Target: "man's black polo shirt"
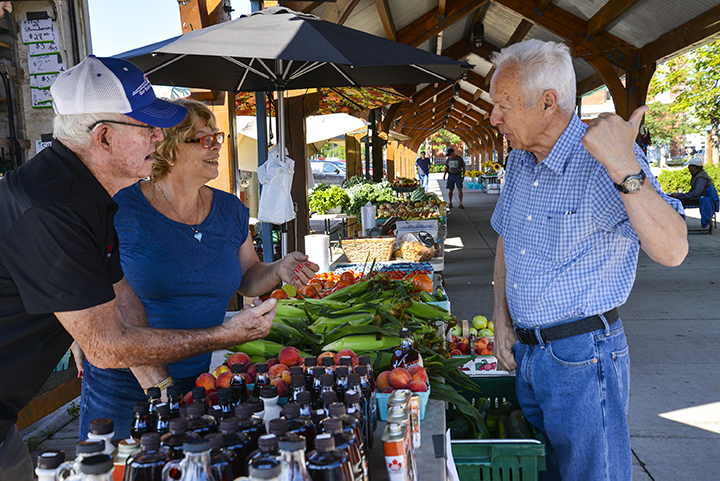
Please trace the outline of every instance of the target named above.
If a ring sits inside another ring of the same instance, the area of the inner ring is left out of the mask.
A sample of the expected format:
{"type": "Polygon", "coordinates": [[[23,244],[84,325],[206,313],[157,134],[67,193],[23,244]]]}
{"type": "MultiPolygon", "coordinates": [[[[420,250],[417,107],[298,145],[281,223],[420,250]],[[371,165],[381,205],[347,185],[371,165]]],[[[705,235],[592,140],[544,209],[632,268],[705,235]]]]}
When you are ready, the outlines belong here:
{"type": "Polygon", "coordinates": [[[112,285],[123,278],[117,249],[118,239],[113,224],[118,205],[77,156],[56,139],[51,146],[17,169],[6,174],[0,184],[0,443],[16,421],[18,412],[31,401],[69,347],[72,339],[52,313],[85,309],[111,301],[115,297],[112,285]]]}

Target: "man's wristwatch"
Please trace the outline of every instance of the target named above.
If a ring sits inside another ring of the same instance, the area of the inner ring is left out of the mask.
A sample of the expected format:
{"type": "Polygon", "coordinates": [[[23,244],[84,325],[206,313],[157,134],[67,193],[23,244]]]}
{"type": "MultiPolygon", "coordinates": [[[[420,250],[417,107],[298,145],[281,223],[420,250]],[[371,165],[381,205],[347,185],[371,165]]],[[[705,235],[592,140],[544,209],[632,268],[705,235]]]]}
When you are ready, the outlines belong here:
{"type": "Polygon", "coordinates": [[[646,175],[642,169],[638,174],[628,175],[620,184],[614,183],[615,187],[622,193],[627,194],[632,194],[638,192],[641,188],[646,178],[646,175]]]}

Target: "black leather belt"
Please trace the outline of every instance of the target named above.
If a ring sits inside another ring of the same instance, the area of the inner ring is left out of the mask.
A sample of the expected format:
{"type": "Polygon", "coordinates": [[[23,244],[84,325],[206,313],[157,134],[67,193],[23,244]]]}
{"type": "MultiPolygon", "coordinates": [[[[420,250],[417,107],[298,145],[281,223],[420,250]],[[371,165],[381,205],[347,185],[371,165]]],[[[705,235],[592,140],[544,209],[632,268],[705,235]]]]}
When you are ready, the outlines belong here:
{"type": "MultiPolygon", "coordinates": [[[[589,333],[606,327],[599,315],[595,315],[583,319],[555,326],[539,329],[539,334],[544,342],[558,340],[578,335],[589,333]]],[[[535,345],[539,344],[539,339],[537,338],[538,330],[534,329],[526,329],[515,326],[514,329],[519,342],[528,345],[535,345]]],[[[620,318],[617,307],[603,314],[609,326],[613,324],[620,318]]]]}

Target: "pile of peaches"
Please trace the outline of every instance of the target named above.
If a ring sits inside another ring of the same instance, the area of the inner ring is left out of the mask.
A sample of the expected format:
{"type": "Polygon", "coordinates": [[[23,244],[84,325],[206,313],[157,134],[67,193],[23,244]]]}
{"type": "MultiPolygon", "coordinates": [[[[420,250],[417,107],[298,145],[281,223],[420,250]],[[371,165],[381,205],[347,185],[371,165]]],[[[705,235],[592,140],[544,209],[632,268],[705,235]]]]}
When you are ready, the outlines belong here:
{"type": "Polygon", "coordinates": [[[473,355],[472,349],[474,349],[474,354],[482,356],[491,356],[493,352],[493,340],[486,337],[475,338],[474,344],[469,338],[459,338],[453,335],[449,348],[450,354],[453,356],[468,355],[473,355]]]}
{"type": "Polygon", "coordinates": [[[413,365],[406,369],[401,367],[388,371],[381,372],[377,377],[376,386],[377,392],[386,393],[391,393],[397,389],[408,389],[413,392],[426,392],[428,389],[428,377],[425,369],[418,365],[413,365]]]}

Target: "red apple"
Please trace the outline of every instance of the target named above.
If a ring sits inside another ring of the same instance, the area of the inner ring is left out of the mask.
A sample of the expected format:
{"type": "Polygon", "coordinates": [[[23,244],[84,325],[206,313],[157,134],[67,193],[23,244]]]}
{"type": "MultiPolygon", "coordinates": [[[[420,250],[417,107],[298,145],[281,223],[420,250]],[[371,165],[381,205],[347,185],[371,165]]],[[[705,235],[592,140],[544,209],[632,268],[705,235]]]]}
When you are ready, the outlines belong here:
{"type": "Polygon", "coordinates": [[[253,364],[246,368],[246,369],[245,373],[249,375],[252,381],[253,383],[256,378],[257,374],[256,370],[256,366],[257,365],[253,364]]]}
{"type": "Polygon", "coordinates": [[[271,358],[266,361],[266,364],[267,362],[269,368],[273,367],[275,365],[279,364],[279,360],[276,358],[271,358]]]}

